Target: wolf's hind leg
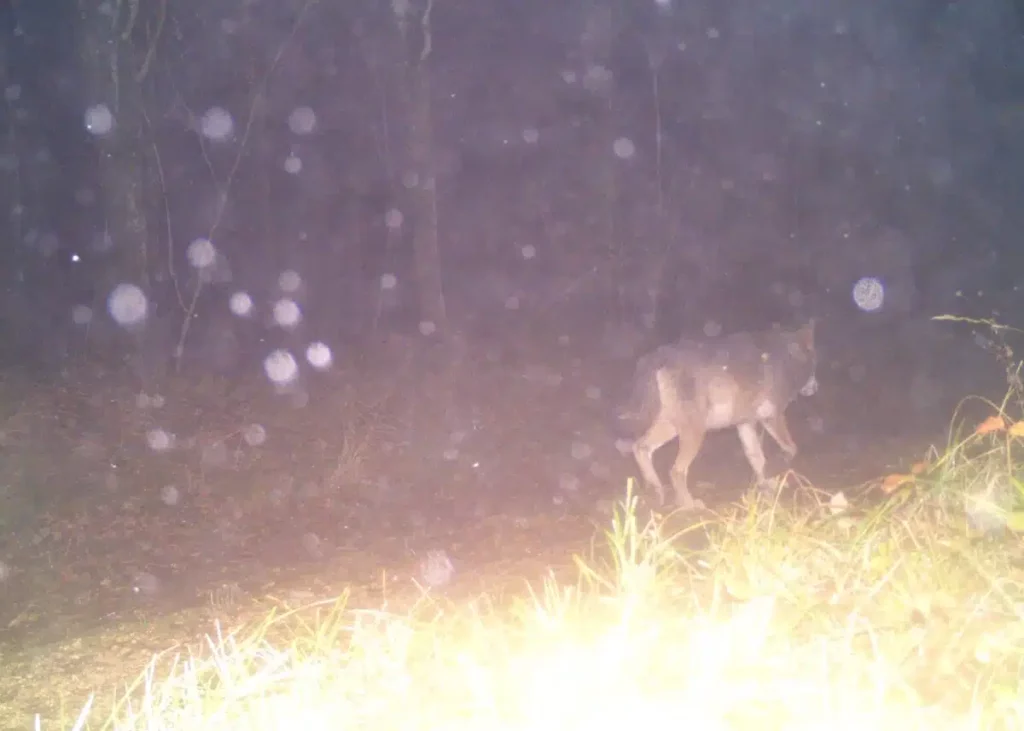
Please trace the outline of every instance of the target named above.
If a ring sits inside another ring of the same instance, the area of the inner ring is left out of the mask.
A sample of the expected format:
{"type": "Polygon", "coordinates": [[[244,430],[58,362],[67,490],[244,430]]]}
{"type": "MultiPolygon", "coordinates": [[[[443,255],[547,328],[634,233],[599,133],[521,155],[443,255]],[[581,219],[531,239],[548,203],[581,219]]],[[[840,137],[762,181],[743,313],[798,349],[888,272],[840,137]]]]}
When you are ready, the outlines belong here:
{"type": "Polygon", "coordinates": [[[664,419],[659,411],[658,418],[644,434],[633,443],[632,452],[646,484],[654,489],[661,504],[665,503],[665,486],[658,474],[653,462],[653,455],[662,446],[666,444],[676,436],[675,430],[671,423],[664,419]]]}

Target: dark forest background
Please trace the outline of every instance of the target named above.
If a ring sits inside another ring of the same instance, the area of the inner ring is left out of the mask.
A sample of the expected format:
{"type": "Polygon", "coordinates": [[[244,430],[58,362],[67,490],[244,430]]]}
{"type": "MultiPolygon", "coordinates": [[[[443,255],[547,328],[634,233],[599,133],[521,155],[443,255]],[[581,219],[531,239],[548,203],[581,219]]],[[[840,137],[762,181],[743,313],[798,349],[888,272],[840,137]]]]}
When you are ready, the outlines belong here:
{"type": "MultiPolygon", "coordinates": [[[[1008,0],[974,2],[825,0],[666,2],[491,0],[295,1],[83,0],[9,3],[2,12],[0,152],[0,352],[6,372],[89,391],[85,373],[99,373],[134,393],[156,393],[176,382],[218,378],[227,395],[243,383],[289,393],[300,406],[324,392],[367,394],[362,378],[409,384],[390,444],[410,445],[444,434],[490,433],[471,466],[514,452],[516,463],[539,461],[540,445],[589,461],[611,443],[580,439],[580,432],[600,431],[641,350],[675,337],[795,325],[817,317],[823,389],[805,425],[810,440],[839,440],[844,450],[920,430],[941,430],[962,394],[1005,387],[988,330],[930,318],[950,313],[1020,324],[1024,54],[1020,9],[1008,0]],[[418,398],[433,405],[417,422],[418,398]],[[446,373],[443,388],[422,374],[446,373]],[[512,397],[512,382],[534,389],[512,397]]],[[[92,434],[82,416],[71,431],[92,434]]],[[[332,418],[358,423],[351,410],[332,418]]],[[[97,385],[89,403],[107,398],[97,385]]]]}

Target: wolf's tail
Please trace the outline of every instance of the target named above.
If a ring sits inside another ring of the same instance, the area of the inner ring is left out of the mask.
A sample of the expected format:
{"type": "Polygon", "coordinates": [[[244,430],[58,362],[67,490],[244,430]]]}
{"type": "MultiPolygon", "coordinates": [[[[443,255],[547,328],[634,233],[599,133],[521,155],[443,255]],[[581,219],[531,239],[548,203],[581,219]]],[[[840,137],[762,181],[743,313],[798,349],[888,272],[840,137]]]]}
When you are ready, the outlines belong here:
{"type": "Polygon", "coordinates": [[[664,354],[658,350],[644,356],[639,359],[635,370],[629,395],[617,410],[616,419],[617,433],[633,438],[637,436],[650,426],[660,405],[656,376],[657,371],[664,365],[664,354]]]}

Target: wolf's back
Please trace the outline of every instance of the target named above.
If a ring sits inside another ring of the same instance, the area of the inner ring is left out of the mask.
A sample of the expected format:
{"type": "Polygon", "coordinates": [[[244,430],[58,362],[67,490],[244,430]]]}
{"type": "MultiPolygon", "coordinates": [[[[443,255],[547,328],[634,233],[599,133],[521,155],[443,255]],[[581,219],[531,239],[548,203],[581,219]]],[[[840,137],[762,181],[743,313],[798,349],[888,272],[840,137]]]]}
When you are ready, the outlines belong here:
{"type": "Polygon", "coordinates": [[[658,348],[639,358],[633,376],[629,395],[617,411],[616,431],[623,436],[636,437],[651,426],[661,407],[657,376],[658,371],[665,370],[674,384],[677,396],[687,402],[694,398],[697,402],[710,397],[709,389],[722,385],[722,378],[712,378],[716,373],[729,381],[731,398],[738,418],[747,410],[752,413],[744,418],[752,418],[757,402],[766,397],[778,408],[784,408],[813,375],[816,360],[812,344],[808,351],[802,332],[774,331],[741,332],[705,340],[681,340],[658,348]]]}

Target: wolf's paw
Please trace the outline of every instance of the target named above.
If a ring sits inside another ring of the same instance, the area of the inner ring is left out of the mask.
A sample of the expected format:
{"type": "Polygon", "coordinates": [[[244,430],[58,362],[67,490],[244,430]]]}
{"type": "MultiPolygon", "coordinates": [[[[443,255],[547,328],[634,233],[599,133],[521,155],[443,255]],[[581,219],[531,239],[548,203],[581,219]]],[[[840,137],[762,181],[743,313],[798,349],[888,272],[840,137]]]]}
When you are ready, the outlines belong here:
{"type": "Polygon", "coordinates": [[[702,499],[694,498],[687,502],[680,502],[675,507],[676,510],[682,512],[689,512],[706,510],[706,505],[702,499]]]}

